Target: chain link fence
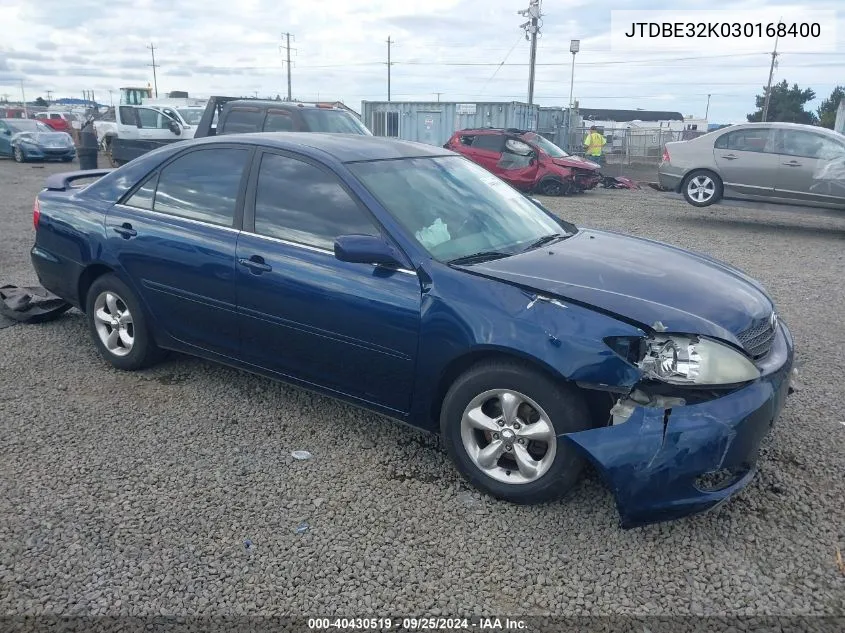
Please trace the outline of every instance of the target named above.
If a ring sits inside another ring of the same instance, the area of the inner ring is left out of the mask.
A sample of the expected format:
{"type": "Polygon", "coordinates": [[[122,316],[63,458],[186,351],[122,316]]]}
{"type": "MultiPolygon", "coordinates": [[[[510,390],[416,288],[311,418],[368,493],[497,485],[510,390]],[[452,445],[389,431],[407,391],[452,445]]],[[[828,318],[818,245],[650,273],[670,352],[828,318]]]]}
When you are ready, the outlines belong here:
{"type": "MultiPolygon", "coordinates": [[[[659,163],[666,143],[674,141],[686,140],[700,136],[704,132],[693,130],[672,131],[666,128],[600,128],[599,131],[605,136],[607,143],[603,148],[606,164],[655,166],[659,163]]],[[[571,128],[568,133],[566,127],[561,127],[555,130],[541,130],[543,135],[570,154],[584,156],[584,140],[589,131],[589,126],[571,128]]]]}

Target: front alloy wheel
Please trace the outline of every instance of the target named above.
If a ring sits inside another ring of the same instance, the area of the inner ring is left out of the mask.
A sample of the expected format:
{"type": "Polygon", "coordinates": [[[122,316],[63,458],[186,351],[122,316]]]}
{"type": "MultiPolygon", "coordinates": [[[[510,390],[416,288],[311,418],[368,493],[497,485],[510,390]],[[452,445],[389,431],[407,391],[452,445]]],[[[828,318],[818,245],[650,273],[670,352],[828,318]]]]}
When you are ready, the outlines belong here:
{"type": "Polygon", "coordinates": [[[563,496],[574,486],[583,466],[583,461],[576,448],[561,436],[589,428],[591,420],[584,398],[577,388],[517,360],[502,359],[478,364],[458,377],[447,392],[441,407],[440,424],[445,447],[456,467],[471,484],[495,497],[520,504],[540,503],[563,496]]]}
{"type": "Polygon", "coordinates": [[[19,146],[15,146],[13,152],[13,156],[15,161],[19,163],[25,163],[26,158],[21,147],[19,146]]]}
{"type": "Polygon", "coordinates": [[[547,414],[537,403],[518,391],[496,389],[479,394],[466,406],[461,423],[461,435],[464,449],[474,465],[488,476],[498,481],[511,484],[524,484],[537,480],[547,472],[554,460],[556,451],[556,439],[554,429],[547,414]]]}

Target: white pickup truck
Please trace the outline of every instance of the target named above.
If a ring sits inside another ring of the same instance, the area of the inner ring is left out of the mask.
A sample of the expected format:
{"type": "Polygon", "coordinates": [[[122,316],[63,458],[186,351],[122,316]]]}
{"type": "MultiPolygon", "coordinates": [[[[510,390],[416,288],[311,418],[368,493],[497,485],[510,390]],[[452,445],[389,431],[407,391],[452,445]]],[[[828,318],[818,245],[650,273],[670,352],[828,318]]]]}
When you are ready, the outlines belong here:
{"type": "MultiPolygon", "coordinates": [[[[127,95],[121,94],[121,105],[114,109],[114,120],[99,120],[94,123],[100,146],[108,155],[113,165],[118,166],[160,145],[193,138],[197,125],[205,109],[204,100],[181,98],[155,99],[141,99],[132,94],[127,95]]],[[[121,89],[121,93],[134,89],[121,89]]]]}

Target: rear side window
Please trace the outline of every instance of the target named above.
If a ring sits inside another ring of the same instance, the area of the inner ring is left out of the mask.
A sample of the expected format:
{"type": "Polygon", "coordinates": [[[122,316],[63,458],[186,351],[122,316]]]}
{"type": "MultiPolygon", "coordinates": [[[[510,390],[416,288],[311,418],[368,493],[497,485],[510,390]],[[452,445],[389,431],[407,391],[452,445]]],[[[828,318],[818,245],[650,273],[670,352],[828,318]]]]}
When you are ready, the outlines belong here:
{"type": "Polygon", "coordinates": [[[264,117],[264,111],[257,108],[233,108],[225,119],[223,123],[222,129],[224,133],[251,133],[261,131],[264,117]]]}
{"type": "Polygon", "coordinates": [[[494,151],[498,152],[502,151],[503,143],[503,137],[499,135],[489,134],[482,134],[475,137],[472,143],[472,148],[494,151]]]}
{"type": "Polygon", "coordinates": [[[178,158],[162,169],[156,190],[153,209],[158,212],[222,226],[232,226],[242,177],[250,153],[248,149],[231,148],[216,148],[193,151],[178,158]]]}
{"type": "Polygon", "coordinates": [[[294,129],[293,120],[289,112],[282,110],[269,110],[264,124],[263,131],[268,132],[276,132],[293,131],[294,129]]]}
{"type": "Polygon", "coordinates": [[[155,191],[155,187],[158,174],[154,174],[124,203],[127,206],[147,210],[152,210],[155,191]]]}
{"type": "Polygon", "coordinates": [[[303,161],[280,155],[265,154],[261,162],[257,186],[255,205],[255,233],[331,250],[336,237],[347,234],[379,235],[378,229],[343,187],[337,177],[303,161]]]}
{"type": "Polygon", "coordinates": [[[718,138],[714,144],[715,149],[755,152],[772,152],[772,128],[751,128],[738,130],[724,134],[718,138]]]}

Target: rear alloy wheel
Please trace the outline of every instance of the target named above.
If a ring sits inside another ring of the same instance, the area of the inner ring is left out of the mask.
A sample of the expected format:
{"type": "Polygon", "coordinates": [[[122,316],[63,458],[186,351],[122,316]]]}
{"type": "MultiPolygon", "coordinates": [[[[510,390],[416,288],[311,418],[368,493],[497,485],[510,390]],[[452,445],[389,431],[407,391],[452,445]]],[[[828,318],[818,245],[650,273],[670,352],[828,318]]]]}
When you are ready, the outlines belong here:
{"type": "Polygon", "coordinates": [[[721,180],[714,173],[703,170],[697,170],[687,176],[682,186],[682,191],[685,199],[692,205],[698,207],[703,207],[708,206],[717,202],[721,199],[723,191],[721,180]]]}
{"type": "Polygon", "coordinates": [[[23,163],[27,160],[20,146],[15,146],[13,152],[13,156],[15,161],[19,163],[23,163]]]}
{"type": "Polygon", "coordinates": [[[88,292],[86,304],[86,312],[92,337],[102,356],[118,369],[127,370],[134,370],[146,367],[158,360],[161,354],[150,334],[143,311],[131,290],[113,274],[107,274],[95,280],[88,292]]]}
{"type": "Polygon", "coordinates": [[[544,502],[564,495],[574,486],[583,467],[583,461],[576,449],[565,440],[559,438],[563,434],[589,428],[590,418],[586,405],[577,390],[553,380],[544,374],[520,363],[505,361],[478,365],[459,377],[445,396],[441,413],[441,430],[446,448],[458,469],[470,483],[496,497],[516,503],[527,504],[544,502]]]}

